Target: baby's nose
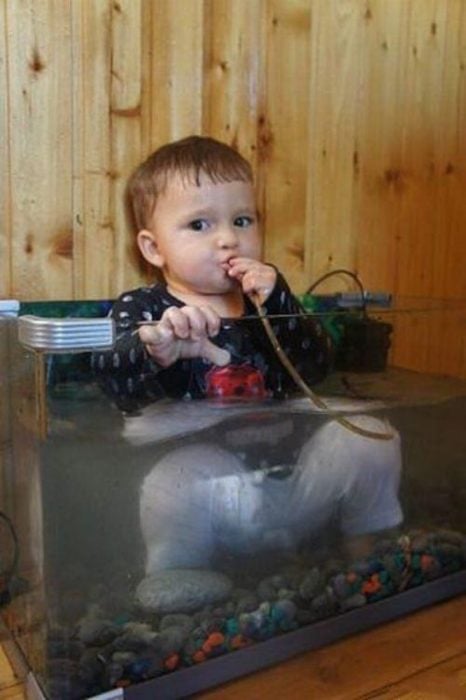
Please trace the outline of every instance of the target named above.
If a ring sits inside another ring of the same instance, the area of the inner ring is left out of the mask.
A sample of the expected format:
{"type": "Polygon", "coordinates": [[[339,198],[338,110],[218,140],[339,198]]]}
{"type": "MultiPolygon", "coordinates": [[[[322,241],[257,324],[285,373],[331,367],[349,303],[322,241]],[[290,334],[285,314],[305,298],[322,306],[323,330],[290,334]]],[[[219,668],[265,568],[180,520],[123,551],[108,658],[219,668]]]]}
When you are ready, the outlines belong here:
{"type": "Polygon", "coordinates": [[[223,248],[230,247],[236,247],[238,242],[237,234],[233,227],[226,225],[219,228],[218,240],[219,246],[223,248]]]}

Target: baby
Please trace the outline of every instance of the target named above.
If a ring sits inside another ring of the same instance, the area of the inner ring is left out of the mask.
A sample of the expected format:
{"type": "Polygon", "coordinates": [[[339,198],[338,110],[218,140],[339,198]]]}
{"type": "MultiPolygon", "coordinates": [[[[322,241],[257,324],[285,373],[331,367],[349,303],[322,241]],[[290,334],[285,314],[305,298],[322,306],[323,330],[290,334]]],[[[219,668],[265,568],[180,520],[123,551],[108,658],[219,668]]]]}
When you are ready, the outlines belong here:
{"type": "MultiPolygon", "coordinates": [[[[161,273],[164,282],[124,293],[111,310],[121,332],[114,351],[94,356],[94,365],[101,383],[122,410],[130,412],[163,397],[190,399],[232,397],[236,399],[284,399],[297,391],[293,381],[280,362],[258,318],[256,303],[260,304],[268,316],[286,315],[273,321],[273,329],[286,354],[309,385],[323,379],[330,369],[333,354],[331,341],[318,319],[298,315],[303,311],[277,268],[261,261],[261,227],[256,205],[251,166],[240,154],[227,145],[210,138],[193,136],[161,147],[136,169],[128,184],[128,198],[137,231],[137,244],[144,259],[161,273]]],[[[160,571],[174,570],[188,578],[193,569],[206,567],[219,546],[238,552],[254,552],[267,547],[290,549],[337,516],[342,533],[353,537],[395,526],[402,518],[397,495],[401,463],[399,437],[392,427],[393,439],[380,441],[352,433],[333,420],[327,420],[305,442],[289,471],[279,469],[281,479],[272,478],[275,470],[268,468],[258,480],[259,464],[250,470],[233,443],[207,441],[181,446],[168,452],[154,465],[142,484],[140,503],[141,528],[147,551],[146,573],[153,583],[160,571]]],[[[372,416],[356,415],[351,420],[367,430],[387,432],[386,424],[372,416]]],[[[271,418],[267,427],[259,430],[272,439],[279,424],[271,418]]],[[[285,439],[294,432],[291,426],[280,439],[285,439]]]]}

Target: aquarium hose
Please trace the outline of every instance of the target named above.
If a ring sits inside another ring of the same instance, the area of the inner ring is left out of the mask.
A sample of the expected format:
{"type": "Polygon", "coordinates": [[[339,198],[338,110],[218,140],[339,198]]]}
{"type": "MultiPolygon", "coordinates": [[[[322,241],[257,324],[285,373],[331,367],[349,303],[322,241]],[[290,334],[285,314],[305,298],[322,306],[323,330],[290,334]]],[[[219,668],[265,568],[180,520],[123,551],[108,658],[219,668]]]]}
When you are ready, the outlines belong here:
{"type": "Polygon", "coordinates": [[[389,433],[367,430],[358,426],[330,409],[322,398],[313,391],[304,380],[287,356],[273,330],[264,309],[261,305],[256,294],[251,294],[251,299],[256,309],[266,333],[279,360],[288,372],[297,385],[311,401],[314,405],[334,416],[336,421],[341,425],[350,431],[364,437],[381,440],[388,440],[393,439],[394,435],[389,433]]]}

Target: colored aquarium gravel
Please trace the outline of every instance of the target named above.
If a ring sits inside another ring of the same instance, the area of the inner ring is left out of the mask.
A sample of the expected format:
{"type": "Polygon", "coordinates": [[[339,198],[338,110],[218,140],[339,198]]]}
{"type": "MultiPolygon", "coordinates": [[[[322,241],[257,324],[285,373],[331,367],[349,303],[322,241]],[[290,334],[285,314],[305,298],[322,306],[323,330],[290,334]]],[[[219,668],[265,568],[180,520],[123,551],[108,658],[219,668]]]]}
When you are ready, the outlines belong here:
{"type": "Polygon", "coordinates": [[[370,556],[348,566],[337,562],[275,574],[259,580],[254,588],[234,588],[222,605],[204,607],[191,614],[183,612],[145,618],[136,609],[129,614],[127,610],[109,619],[98,606],[91,607],[76,626],[53,628],[49,630],[47,684],[50,697],[74,700],[115,688],[120,688],[188,666],[192,666],[293,630],[323,618],[344,613],[466,568],[466,536],[454,531],[440,530],[431,532],[411,531],[397,538],[378,540],[370,556]]]}

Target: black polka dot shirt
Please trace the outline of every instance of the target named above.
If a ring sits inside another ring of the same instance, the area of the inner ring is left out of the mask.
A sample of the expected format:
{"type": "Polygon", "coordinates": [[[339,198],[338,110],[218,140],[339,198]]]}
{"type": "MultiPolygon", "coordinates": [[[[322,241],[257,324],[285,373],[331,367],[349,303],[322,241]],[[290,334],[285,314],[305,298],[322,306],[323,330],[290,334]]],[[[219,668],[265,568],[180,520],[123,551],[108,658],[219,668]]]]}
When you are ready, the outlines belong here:
{"type": "MultiPolygon", "coordinates": [[[[181,307],[185,304],[171,295],[164,284],[158,283],[153,286],[145,287],[126,292],[119,297],[110,313],[117,325],[117,341],[113,350],[94,354],[92,358],[93,371],[105,393],[109,395],[120,409],[130,412],[163,397],[200,399],[206,396],[206,374],[212,367],[212,363],[199,358],[178,361],[168,368],[161,368],[146,351],[136,331],[141,321],[157,321],[168,307],[174,306],[181,307]]],[[[239,322],[223,322],[219,334],[211,341],[230,352],[232,365],[250,365],[262,374],[268,394],[275,398],[286,398],[297,391],[296,385],[278,358],[267,336],[253,303],[245,296],[245,315],[258,318],[239,322]]],[[[323,379],[329,371],[333,358],[333,350],[330,338],[318,320],[308,316],[271,320],[273,330],[286,354],[306,382],[312,385],[323,379]]],[[[283,276],[279,273],[274,290],[264,305],[267,314],[299,314],[303,310],[290,290],[283,276]]]]}

